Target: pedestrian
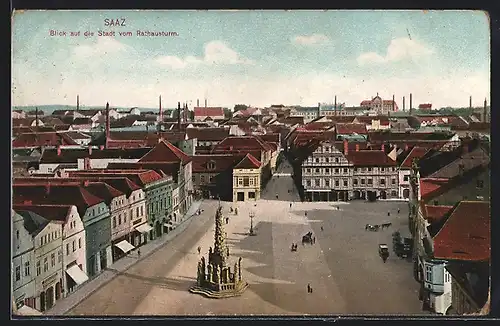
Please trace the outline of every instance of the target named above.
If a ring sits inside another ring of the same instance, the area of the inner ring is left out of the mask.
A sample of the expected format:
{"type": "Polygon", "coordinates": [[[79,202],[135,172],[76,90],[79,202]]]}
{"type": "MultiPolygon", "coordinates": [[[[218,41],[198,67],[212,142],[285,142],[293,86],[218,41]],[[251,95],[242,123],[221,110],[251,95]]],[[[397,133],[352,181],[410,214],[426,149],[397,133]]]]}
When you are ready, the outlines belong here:
{"type": "Polygon", "coordinates": [[[305,211],[305,215],[307,218],[307,211],[305,211]]]}
{"type": "Polygon", "coordinates": [[[138,258],[140,258],[141,254],[140,248],[139,250],[138,248],[137,255],[138,253],[138,258]]]}
{"type": "Polygon", "coordinates": [[[323,228],[323,226],[320,227],[321,231],[325,230],[323,228]]]}
{"type": "Polygon", "coordinates": [[[289,205],[290,209],[292,207],[292,203],[290,203],[289,205]]]}
{"type": "Polygon", "coordinates": [[[400,208],[398,208],[398,215],[400,212],[400,208]]]}
{"type": "Polygon", "coordinates": [[[310,293],[312,292],[312,289],[309,283],[307,285],[307,292],[310,293]]]}
{"type": "Polygon", "coordinates": [[[314,245],[315,243],[315,238],[314,236],[312,240],[314,241],[312,241],[314,245]]]}
{"type": "Polygon", "coordinates": [[[199,245],[197,249],[198,250],[198,254],[201,254],[201,248],[199,245]]]}
{"type": "Polygon", "coordinates": [[[227,218],[226,216],[226,224],[228,224],[229,220],[228,216],[227,218]]]}
{"type": "Polygon", "coordinates": [[[390,212],[388,212],[387,214],[388,218],[390,216],[390,212]]]}

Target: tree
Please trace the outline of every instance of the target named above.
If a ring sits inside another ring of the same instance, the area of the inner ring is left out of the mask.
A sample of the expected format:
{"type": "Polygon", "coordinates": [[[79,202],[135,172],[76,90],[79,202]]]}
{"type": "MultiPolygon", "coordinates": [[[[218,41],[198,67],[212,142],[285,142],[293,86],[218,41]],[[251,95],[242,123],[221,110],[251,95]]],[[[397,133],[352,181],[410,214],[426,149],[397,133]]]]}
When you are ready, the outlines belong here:
{"type": "Polygon", "coordinates": [[[236,104],[234,108],[234,112],[236,112],[240,110],[244,110],[248,108],[248,106],[244,104],[236,104]]]}

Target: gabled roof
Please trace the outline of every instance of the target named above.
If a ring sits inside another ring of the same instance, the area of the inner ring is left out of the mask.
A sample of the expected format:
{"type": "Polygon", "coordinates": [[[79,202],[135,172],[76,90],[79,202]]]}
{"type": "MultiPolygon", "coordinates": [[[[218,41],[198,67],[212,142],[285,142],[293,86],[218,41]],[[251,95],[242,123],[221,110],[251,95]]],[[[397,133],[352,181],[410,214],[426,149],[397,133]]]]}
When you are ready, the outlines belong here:
{"type": "MultiPolygon", "coordinates": [[[[136,184],[142,187],[162,179],[164,177],[156,172],[152,170],[138,170],[140,169],[132,170],[133,169],[125,170],[126,169],[118,170],[109,169],[103,170],[96,169],[94,170],[89,170],[67,171],[70,177],[76,176],[95,177],[126,177],[136,184]]],[[[132,164],[137,164],[135,163],[129,163],[132,164]]]]}
{"type": "Polygon", "coordinates": [[[57,149],[50,148],[52,149],[45,149],[40,159],[41,164],[70,163],[77,163],[79,159],[89,158],[92,159],[139,159],[149,152],[151,148],[142,148],[122,149],[118,148],[104,149],[93,149],[90,155],[88,148],[61,148],[61,155],[57,155],[57,149]]]}
{"type": "MultiPolygon", "coordinates": [[[[50,221],[41,216],[34,212],[27,210],[23,209],[23,207],[18,207],[15,210],[19,215],[23,217],[24,223],[23,223],[25,228],[29,233],[33,237],[39,234],[50,222],[50,221]]],[[[15,206],[17,205],[13,205],[13,207],[15,206]]]]}
{"type": "Polygon", "coordinates": [[[258,169],[261,165],[261,163],[254,157],[250,154],[248,154],[233,168],[238,169],[258,169]]]}
{"type": "Polygon", "coordinates": [[[28,211],[33,212],[42,217],[48,221],[55,221],[66,222],[68,217],[71,210],[72,205],[62,205],[40,204],[36,205],[30,204],[26,204],[23,203],[19,204],[14,204],[12,208],[16,211],[28,211]]]}
{"type": "Polygon", "coordinates": [[[364,135],[368,133],[366,127],[367,126],[363,123],[337,123],[335,126],[335,130],[337,134],[360,134],[364,135]]]}
{"type": "Polygon", "coordinates": [[[490,260],[491,242],[490,236],[491,232],[490,227],[491,220],[490,211],[490,202],[485,202],[463,201],[458,204],[440,230],[434,237],[434,257],[440,259],[474,261],[486,261],[490,260]]]}
{"type": "Polygon", "coordinates": [[[397,166],[397,161],[393,160],[384,152],[380,150],[361,150],[357,151],[349,151],[347,157],[348,160],[356,166],[368,167],[369,166],[381,167],[386,166],[397,166]]]}
{"type": "Polygon", "coordinates": [[[186,132],[189,139],[193,139],[195,138],[199,141],[221,141],[225,139],[225,138],[229,136],[230,128],[222,128],[218,127],[216,128],[186,128],[186,132]]]}
{"type": "Polygon", "coordinates": [[[77,206],[80,215],[83,216],[87,208],[103,202],[104,200],[93,195],[85,189],[79,184],[59,184],[53,185],[49,183],[44,185],[38,184],[33,185],[28,183],[19,184],[13,183],[13,202],[20,204],[30,201],[33,205],[42,204],[69,205],[73,205],[77,206]]]}
{"type": "Polygon", "coordinates": [[[225,139],[215,146],[214,150],[255,150],[268,151],[272,149],[264,142],[256,136],[230,136],[225,139]]]}
{"type": "Polygon", "coordinates": [[[411,168],[414,159],[418,159],[424,156],[429,150],[430,149],[426,148],[416,146],[411,149],[406,157],[403,161],[400,166],[403,168],[411,168]]]}
{"type": "Polygon", "coordinates": [[[12,147],[31,147],[48,146],[71,145],[78,145],[75,141],[68,136],[63,133],[51,132],[42,132],[40,133],[28,133],[20,134],[12,143],[12,147]]]}
{"type": "Polygon", "coordinates": [[[234,165],[241,161],[244,157],[244,155],[226,154],[211,154],[207,155],[197,155],[191,156],[192,162],[192,173],[218,173],[226,171],[233,168],[234,165]],[[209,163],[214,163],[210,166],[209,163]]]}
{"type": "Polygon", "coordinates": [[[165,141],[161,141],[138,161],[142,163],[145,162],[181,162],[182,164],[186,164],[190,162],[190,157],[169,142],[165,141]]]}
{"type": "Polygon", "coordinates": [[[427,200],[433,197],[433,194],[443,186],[449,182],[449,179],[445,178],[421,178],[420,181],[420,191],[422,200],[427,200]]]}
{"type": "Polygon", "coordinates": [[[94,122],[90,119],[92,118],[84,117],[77,117],[79,118],[75,118],[72,122],[72,125],[90,125],[94,122]]]}
{"type": "Polygon", "coordinates": [[[221,107],[194,107],[194,115],[195,117],[208,116],[213,117],[224,116],[224,109],[221,107]]]}
{"type": "Polygon", "coordinates": [[[428,205],[422,204],[423,208],[424,218],[430,223],[438,222],[440,220],[454,208],[453,206],[430,205],[428,205]]]}
{"type": "Polygon", "coordinates": [[[117,189],[104,182],[89,182],[87,186],[84,188],[94,195],[105,200],[106,204],[109,206],[113,198],[119,197],[125,195],[124,193],[117,189]]]}

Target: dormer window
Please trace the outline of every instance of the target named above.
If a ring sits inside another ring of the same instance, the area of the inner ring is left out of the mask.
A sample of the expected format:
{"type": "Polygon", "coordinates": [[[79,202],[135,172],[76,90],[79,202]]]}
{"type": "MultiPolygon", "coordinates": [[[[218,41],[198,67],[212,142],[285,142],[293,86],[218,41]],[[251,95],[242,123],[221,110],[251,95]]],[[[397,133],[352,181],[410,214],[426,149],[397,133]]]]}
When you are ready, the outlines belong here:
{"type": "Polygon", "coordinates": [[[210,170],[214,170],[215,168],[215,162],[208,162],[207,165],[207,169],[210,170]]]}

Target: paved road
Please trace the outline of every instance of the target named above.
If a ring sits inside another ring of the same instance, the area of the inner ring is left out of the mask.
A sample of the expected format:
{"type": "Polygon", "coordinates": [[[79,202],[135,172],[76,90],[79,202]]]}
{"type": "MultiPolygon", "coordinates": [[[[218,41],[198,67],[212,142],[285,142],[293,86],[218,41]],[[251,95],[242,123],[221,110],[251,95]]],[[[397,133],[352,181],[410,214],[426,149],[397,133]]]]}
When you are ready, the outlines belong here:
{"type": "MultiPolygon", "coordinates": [[[[218,300],[209,299],[188,292],[189,287],[195,283],[197,261],[200,257],[195,248],[202,246],[202,254],[206,255],[209,247],[213,245],[213,219],[217,202],[206,201],[201,205],[205,212],[190,224],[185,232],[98,290],[71,311],[70,315],[200,315],[283,314],[287,315],[320,314],[420,314],[420,304],[417,293],[418,284],[412,279],[412,264],[391,256],[385,265],[377,255],[378,243],[391,243],[390,234],[398,227],[405,227],[407,212],[407,203],[391,202],[367,203],[363,202],[333,203],[301,203],[289,176],[275,176],[268,184],[259,201],[233,204],[223,202],[225,214],[230,217],[229,225],[225,225],[231,254],[231,264],[242,256],[243,276],[251,285],[241,297],[218,300]],[[377,224],[390,220],[394,223],[393,229],[376,232],[368,232],[363,229],[366,223],[377,224]],[[300,245],[301,236],[311,230],[316,234],[316,245],[300,245]],[[248,237],[249,215],[252,210],[255,214],[254,223],[257,235],[248,237]],[[290,251],[292,241],[300,244],[297,252],[290,251]],[[229,206],[238,207],[238,216],[229,213],[229,206]],[[313,293],[308,294],[306,290],[308,282],[313,288],[313,293]],[[391,218],[386,217],[388,210],[392,211],[391,218]],[[400,216],[396,212],[398,206],[401,210],[400,216]]],[[[290,166],[278,170],[284,174],[290,173],[290,166]]]]}

